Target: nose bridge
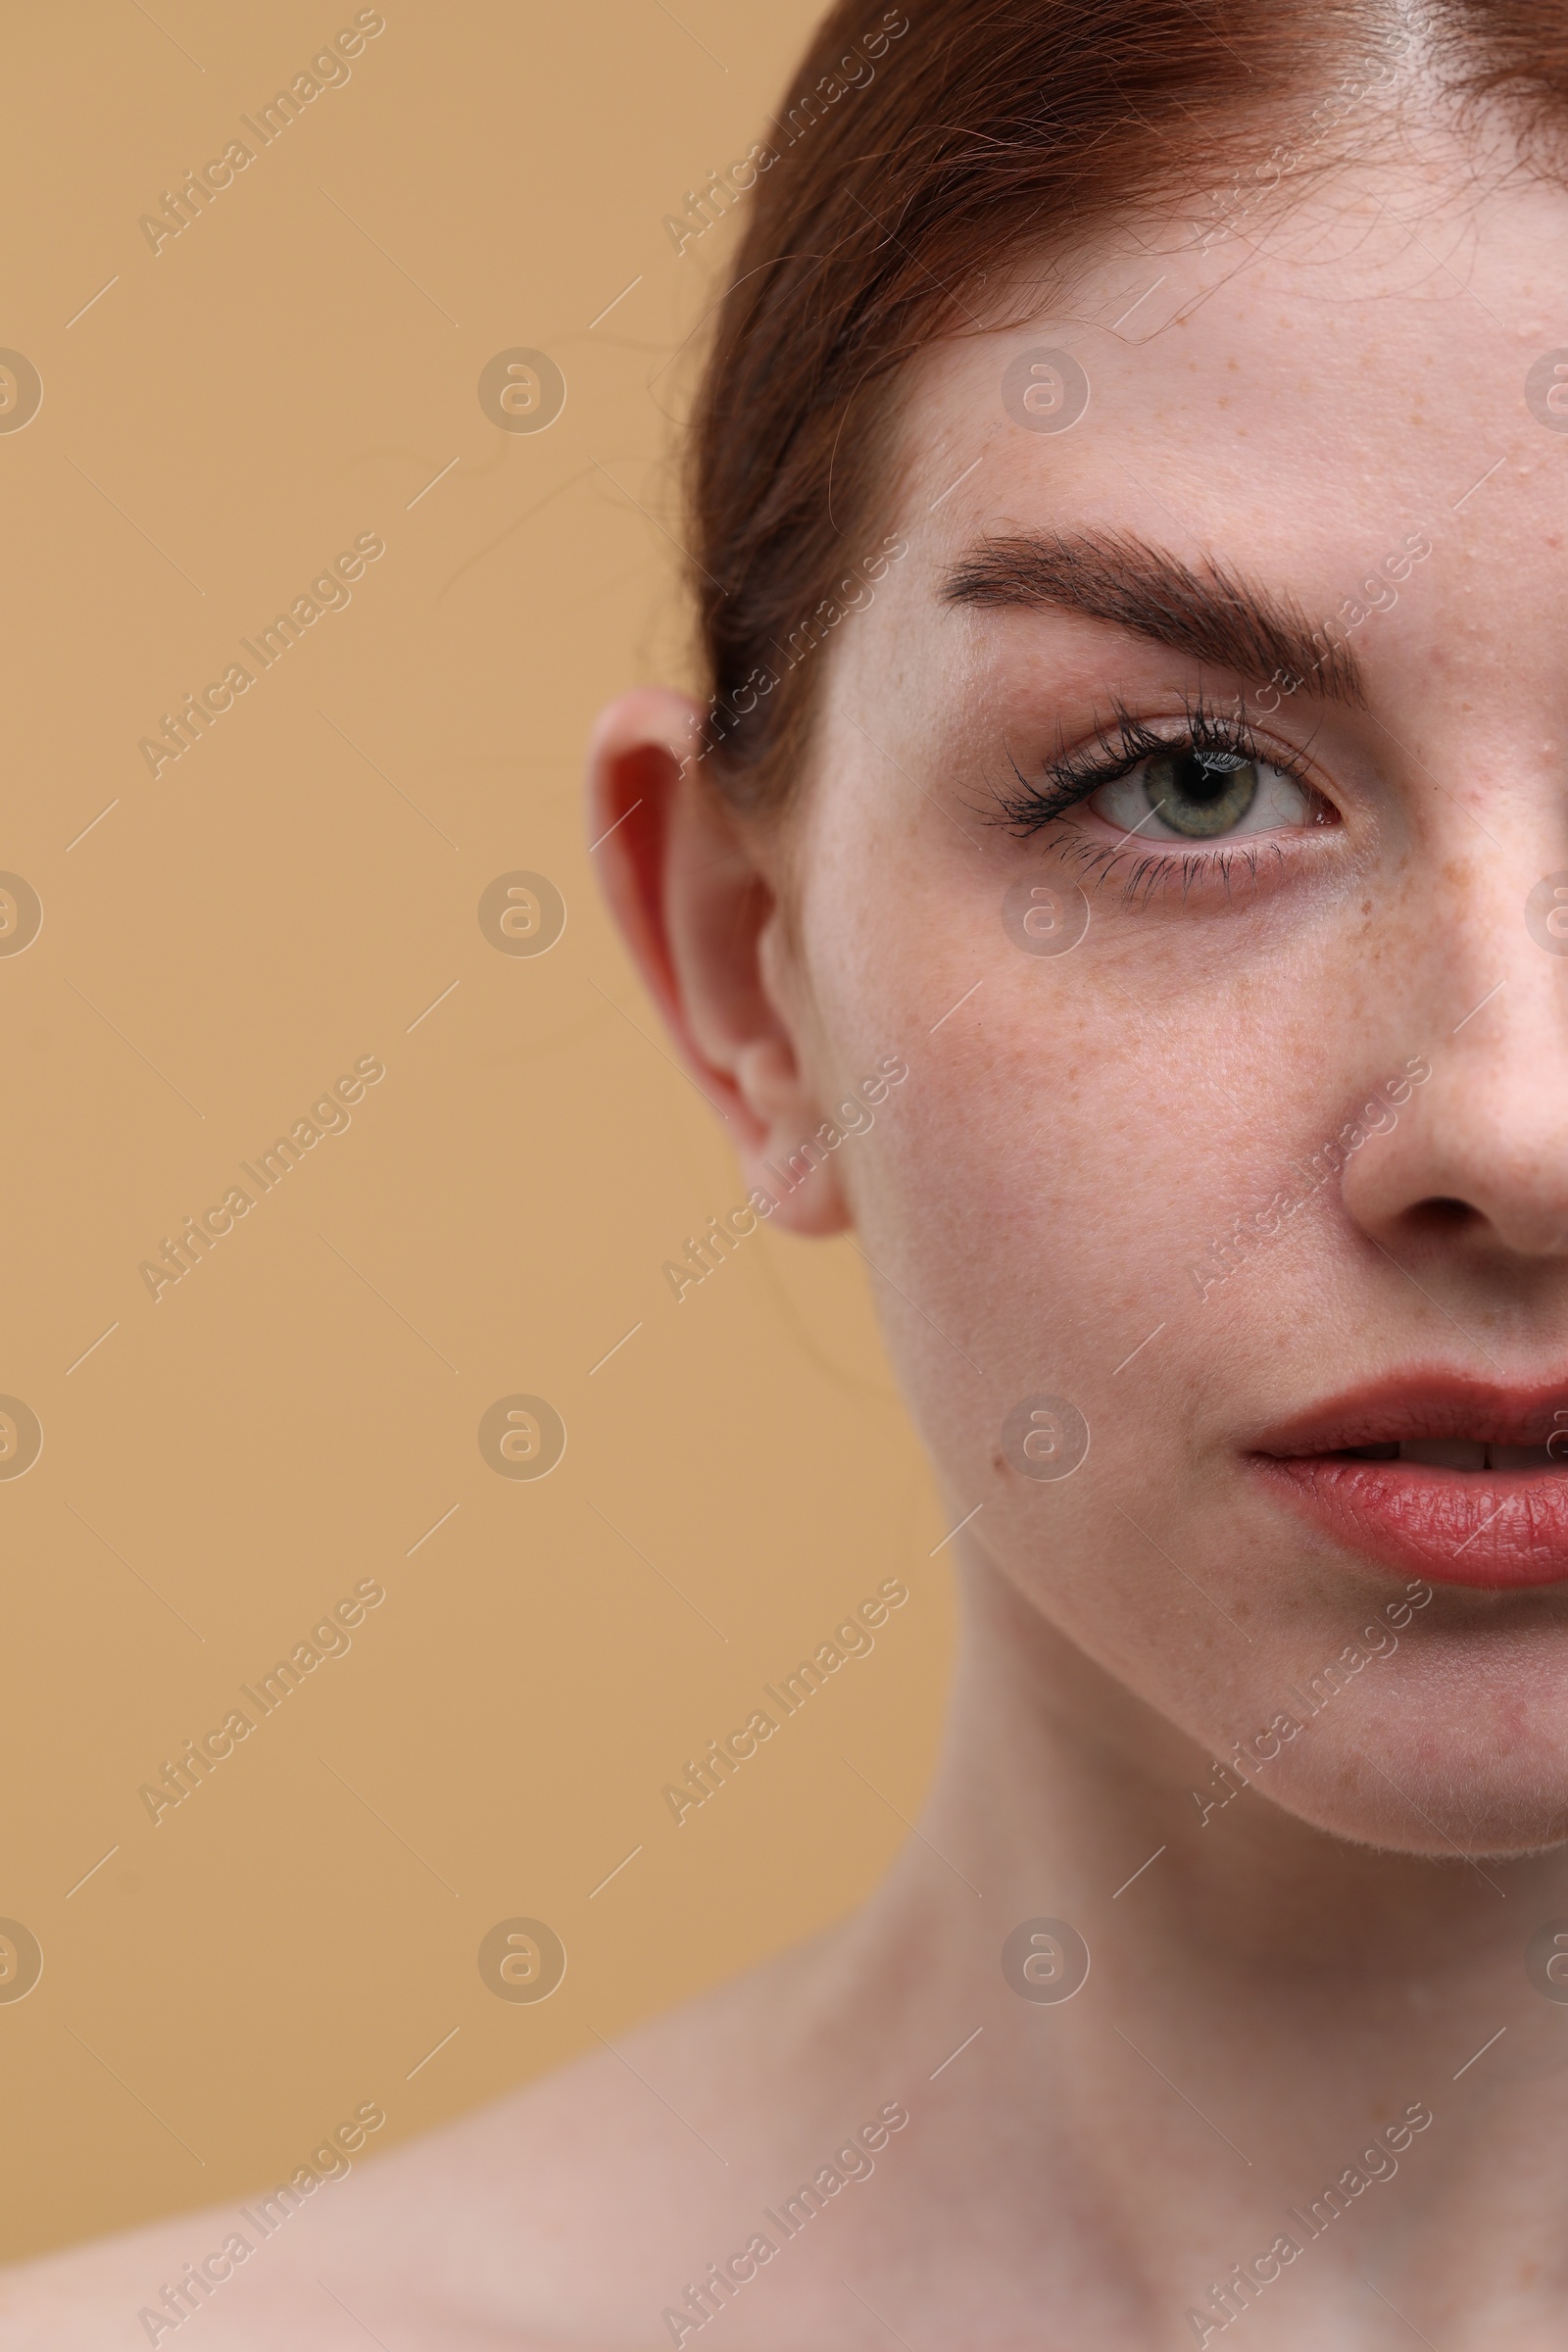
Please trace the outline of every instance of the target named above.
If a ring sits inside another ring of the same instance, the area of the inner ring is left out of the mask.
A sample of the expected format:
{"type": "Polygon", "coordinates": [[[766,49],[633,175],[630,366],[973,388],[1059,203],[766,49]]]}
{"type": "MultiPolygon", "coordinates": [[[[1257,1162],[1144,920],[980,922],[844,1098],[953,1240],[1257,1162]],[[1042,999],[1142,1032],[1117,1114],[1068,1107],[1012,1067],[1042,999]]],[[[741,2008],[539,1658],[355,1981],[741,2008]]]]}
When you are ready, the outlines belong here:
{"type": "Polygon", "coordinates": [[[1526,1255],[1568,1251],[1568,870],[1541,875],[1517,851],[1482,844],[1446,862],[1428,909],[1407,914],[1403,986],[1392,1027],[1386,1010],[1381,1026],[1392,1042],[1410,1029],[1411,1045],[1432,1070],[1377,1154],[1363,1154],[1347,1169],[1345,1196],[1350,1214],[1378,1236],[1435,1202],[1460,1203],[1487,1226],[1497,1245],[1526,1255]]]}
{"type": "Polygon", "coordinates": [[[1568,1084],[1568,869],[1540,875],[1518,853],[1500,849],[1477,852],[1446,868],[1442,896],[1437,900],[1427,963],[1433,1035],[1428,1050],[1434,1061],[1480,1099],[1524,1079],[1525,1091],[1511,1108],[1514,1118],[1534,1111],[1559,1127],[1568,1084]]]}

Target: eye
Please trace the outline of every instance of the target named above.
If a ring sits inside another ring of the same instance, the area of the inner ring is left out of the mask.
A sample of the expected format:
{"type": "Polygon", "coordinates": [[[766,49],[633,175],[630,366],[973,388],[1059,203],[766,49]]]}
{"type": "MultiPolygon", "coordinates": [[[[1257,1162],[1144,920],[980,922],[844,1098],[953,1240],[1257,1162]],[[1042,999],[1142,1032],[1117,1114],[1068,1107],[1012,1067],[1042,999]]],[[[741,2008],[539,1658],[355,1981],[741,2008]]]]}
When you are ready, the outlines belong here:
{"type": "Polygon", "coordinates": [[[1089,808],[1120,832],[1145,841],[1232,838],[1335,821],[1327,803],[1309,787],[1270,763],[1226,751],[1175,746],[1138,760],[1125,774],[1101,786],[1086,802],[1089,808]]]}

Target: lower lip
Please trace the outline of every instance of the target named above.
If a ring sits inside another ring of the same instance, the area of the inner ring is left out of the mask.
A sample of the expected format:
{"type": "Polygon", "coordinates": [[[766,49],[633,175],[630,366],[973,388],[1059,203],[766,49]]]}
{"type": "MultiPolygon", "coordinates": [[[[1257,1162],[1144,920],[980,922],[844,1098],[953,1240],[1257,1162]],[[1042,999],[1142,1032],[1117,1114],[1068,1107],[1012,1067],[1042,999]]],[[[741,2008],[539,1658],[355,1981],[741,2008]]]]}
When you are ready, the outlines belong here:
{"type": "Polygon", "coordinates": [[[1319,1522],[1339,1544],[1395,1571],[1438,1583],[1501,1590],[1542,1587],[1568,1581],[1568,1471],[1464,1472],[1422,1464],[1324,1456],[1252,1456],[1268,1479],[1319,1522]]]}

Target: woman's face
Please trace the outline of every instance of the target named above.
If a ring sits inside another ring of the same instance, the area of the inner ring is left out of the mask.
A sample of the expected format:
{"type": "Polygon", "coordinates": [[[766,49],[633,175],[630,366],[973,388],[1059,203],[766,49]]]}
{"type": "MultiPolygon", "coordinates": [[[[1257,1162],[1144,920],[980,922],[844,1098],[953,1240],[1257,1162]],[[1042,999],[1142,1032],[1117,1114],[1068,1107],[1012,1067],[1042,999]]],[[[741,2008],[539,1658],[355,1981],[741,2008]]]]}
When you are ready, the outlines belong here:
{"type": "Polygon", "coordinates": [[[1138,1696],[1296,1811],[1334,1832],[1410,1851],[1510,1851],[1568,1836],[1568,1472],[1544,1448],[1568,1418],[1568,197],[1544,188],[1494,195],[1415,168],[1329,182],[1294,216],[1252,215],[1217,243],[1119,240],[1073,289],[1070,313],[928,351],[906,379],[897,559],[818,647],[823,725],[792,836],[794,945],[776,927],[763,956],[820,1118],[886,1055],[909,1065],[871,1127],[835,1150],[895,1355],[962,1539],[1138,1696]]]}

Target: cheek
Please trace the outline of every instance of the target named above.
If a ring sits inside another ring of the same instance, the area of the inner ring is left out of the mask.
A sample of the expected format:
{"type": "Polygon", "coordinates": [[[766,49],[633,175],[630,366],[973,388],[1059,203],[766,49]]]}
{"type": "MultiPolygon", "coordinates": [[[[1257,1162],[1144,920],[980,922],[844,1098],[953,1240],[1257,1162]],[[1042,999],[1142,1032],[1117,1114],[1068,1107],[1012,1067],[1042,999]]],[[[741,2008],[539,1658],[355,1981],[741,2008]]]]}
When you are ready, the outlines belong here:
{"type": "Polygon", "coordinates": [[[1017,954],[996,920],[990,942],[975,920],[947,942],[926,933],[926,952],[903,969],[884,968],[911,1076],[861,1152],[866,1173],[857,1198],[871,1255],[925,1312],[914,1314],[885,1294],[900,1357],[940,1462],[972,1475],[994,1449],[1005,1412],[1018,1396],[1051,1390],[1141,1445],[1162,1385],[1214,1337],[1215,1314],[1196,1325],[1182,1296],[1186,1265],[1236,1213],[1271,1200],[1291,1129],[1286,1102],[1262,1100],[1233,1043],[1253,1021],[1225,989],[1184,992],[1181,1013],[1128,999],[1121,944],[1097,954],[1093,936],[1060,960],[1017,954]],[[1171,1342],[1146,1362],[1136,1391],[1109,1387],[1114,1368],[1163,1319],[1171,1342]]]}
{"type": "Polygon", "coordinates": [[[1139,1532],[1231,1472],[1208,1469],[1216,1374],[1240,1348],[1263,1285],[1301,1280],[1301,1252],[1290,1220],[1260,1245],[1274,1271],[1249,1270],[1204,1302],[1186,1272],[1241,1215],[1267,1211],[1326,1096],[1322,1028],[1304,1010],[1300,972],[1213,946],[1199,925],[1096,915],[1082,943],[1061,957],[1025,956],[1008,941],[1000,908],[1015,867],[987,853],[983,874],[927,888],[911,863],[877,896],[845,881],[846,901],[858,897],[858,951],[817,976],[838,1067],[843,1044],[905,1054],[911,1074],[857,1148],[852,1186],[877,1304],[906,1396],[957,1519],[984,1502],[975,1537],[998,1567],[1091,1653],[1159,1706],[1194,1720],[1215,1705],[1213,1667],[1234,1654],[1234,1636],[1139,1532]]]}

